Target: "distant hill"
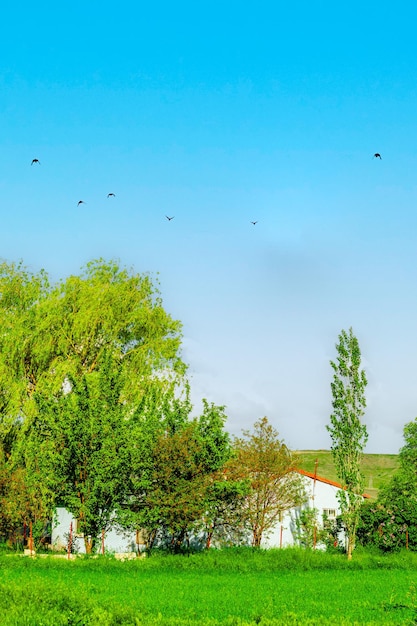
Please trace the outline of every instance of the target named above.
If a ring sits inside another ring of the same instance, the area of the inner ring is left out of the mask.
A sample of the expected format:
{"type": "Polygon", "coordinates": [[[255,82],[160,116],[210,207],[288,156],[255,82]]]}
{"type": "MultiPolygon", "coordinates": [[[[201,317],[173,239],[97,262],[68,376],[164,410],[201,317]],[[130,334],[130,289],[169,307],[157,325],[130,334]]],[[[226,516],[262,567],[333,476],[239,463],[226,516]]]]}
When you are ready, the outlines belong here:
{"type": "MultiPolygon", "coordinates": [[[[398,467],[398,455],[392,454],[364,454],[362,466],[362,471],[365,477],[365,487],[364,491],[373,498],[377,497],[378,491],[381,487],[388,483],[391,477],[398,467]]],[[[314,473],[317,458],[317,474],[331,480],[338,481],[332,457],[331,451],[323,450],[302,450],[297,452],[300,458],[299,468],[314,473]]]]}

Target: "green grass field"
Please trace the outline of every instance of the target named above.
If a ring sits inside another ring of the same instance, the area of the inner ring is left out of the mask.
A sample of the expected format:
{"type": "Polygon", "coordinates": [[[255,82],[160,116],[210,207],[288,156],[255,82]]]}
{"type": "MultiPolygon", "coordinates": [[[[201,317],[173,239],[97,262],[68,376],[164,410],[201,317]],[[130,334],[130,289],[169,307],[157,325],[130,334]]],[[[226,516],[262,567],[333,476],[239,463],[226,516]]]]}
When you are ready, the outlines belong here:
{"type": "MultiPolygon", "coordinates": [[[[363,458],[362,467],[362,471],[365,477],[365,492],[369,494],[372,498],[376,498],[380,488],[389,482],[391,477],[398,467],[398,455],[388,454],[365,454],[363,458]]],[[[317,469],[317,474],[331,480],[338,481],[333,461],[331,451],[321,450],[312,451],[304,450],[297,453],[300,457],[300,467],[305,470],[313,473],[315,469],[316,458],[318,460],[317,469]]]]}
{"type": "Polygon", "coordinates": [[[33,558],[4,555],[0,557],[0,622],[2,626],[116,625],[121,624],[183,626],[247,626],[257,624],[262,626],[332,624],[341,626],[349,624],[415,624],[417,617],[417,555],[406,553],[392,556],[374,555],[358,552],[350,564],[341,554],[329,554],[295,549],[262,551],[242,549],[208,552],[186,556],[157,556],[121,563],[109,558],[65,560],[53,558],[33,558]]]}

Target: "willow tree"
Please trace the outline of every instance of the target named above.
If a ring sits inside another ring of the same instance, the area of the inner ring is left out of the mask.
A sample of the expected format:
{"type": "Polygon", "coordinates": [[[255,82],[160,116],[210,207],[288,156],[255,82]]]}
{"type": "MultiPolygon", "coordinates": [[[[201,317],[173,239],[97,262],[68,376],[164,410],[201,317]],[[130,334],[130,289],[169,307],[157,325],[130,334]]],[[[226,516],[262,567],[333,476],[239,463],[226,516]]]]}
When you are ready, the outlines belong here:
{"type": "Polygon", "coordinates": [[[343,487],[338,494],[346,535],[348,560],[352,558],[352,553],[354,549],[361,504],[363,500],[362,494],[364,479],[361,470],[361,462],[364,448],[368,438],[366,426],[361,422],[366,406],[365,390],[367,383],[366,373],[361,366],[361,354],[358,341],[350,327],[349,332],[342,330],[338,338],[339,342],[336,346],[338,360],[329,362],[334,372],[331,384],[333,412],[330,417],[330,423],[327,427],[332,440],[332,453],[338,478],[343,487]]]}
{"type": "Polygon", "coordinates": [[[138,400],[142,397],[150,381],[156,377],[161,381],[171,381],[186,370],[179,354],[181,339],[181,325],[164,310],[158,288],[149,275],[135,273],[120,266],[117,262],[100,259],[88,263],[78,275],[73,275],[52,285],[45,272],[32,273],[20,264],[3,263],[0,268],[0,409],[3,423],[17,419],[22,420],[36,409],[36,405],[31,402],[34,392],[59,393],[68,376],[78,379],[98,369],[104,352],[119,360],[125,381],[122,392],[125,401],[138,400]]]}
{"type": "Polygon", "coordinates": [[[47,370],[50,359],[47,354],[47,347],[38,341],[39,319],[38,311],[49,294],[50,287],[47,275],[42,271],[37,274],[32,273],[20,263],[4,263],[0,263],[0,436],[1,443],[9,458],[25,414],[27,405],[40,378],[47,370]]]}

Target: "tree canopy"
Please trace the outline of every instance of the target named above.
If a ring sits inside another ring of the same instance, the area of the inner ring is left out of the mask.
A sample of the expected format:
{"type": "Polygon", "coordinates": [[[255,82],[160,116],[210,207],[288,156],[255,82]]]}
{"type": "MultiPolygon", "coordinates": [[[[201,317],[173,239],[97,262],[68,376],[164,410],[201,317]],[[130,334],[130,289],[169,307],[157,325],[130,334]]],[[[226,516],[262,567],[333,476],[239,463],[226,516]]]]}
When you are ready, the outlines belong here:
{"type": "Polygon", "coordinates": [[[166,396],[172,397],[176,388],[182,385],[186,368],[180,356],[181,325],[164,310],[157,286],[149,275],[136,273],[120,266],[117,262],[100,260],[89,262],[78,276],[73,275],[52,285],[45,272],[32,273],[21,264],[1,264],[0,269],[0,440],[2,453],[8,468],[23,468],[36,487],[31,492],[35,500],[42,499],[47,507],[60,500],[80,519],[86,534],[93,535],[106,524],[106,517],[116,501],[109,492],[123,494],[121,464],[129,445],[128,424],[139,407],[152,405],[160,410],[166,396]]]}
{"type": "Polygon", "coordinates": [[[378,499],[376,503],[370,503],[362,508],[361,514],[360,537],[362,543],[376,545],[385,551],[393,551],[407,546],[410,550],[417,550],[417,418],[404,426],[404,444],[399,453],[399,467],[387,485],[378,493],[378,499]]]}
{"type": "Polygon", "coordinates": [[[0,268],[0,322],[2,329],[0,340],[0,385],[3,413],[17,417],[28,412],[27,406],[35,391],[59,392],[67,375],[78,378],[97,369],[104,351],[119,359],[125,374],[124,394],[127,398],[140,396],[147,378],[155,373],[184,373],[185,367],[180,357],[181,325],[165,312],[157,287],[147,274],[138,274],[121,267],[117,262],[99,259],[86,264],[79,276],[71,276],[52,285],[44,271],[34,275],[21,265],[3,263],[0,268]]]}
{"type": "Polygon", "coordinates": [[[249,488],[245,501],[243,516],[252,534],[252,543],[256,548],[261,545],[262,538],[275,524],[283,512],[302,503],[305,495],[302,477],[296,472],[298,459],[279,438],[278,432],[272,427],[267,418],[263,417],[254,424],[253,432],[243,430],[243,436],[234,440],[235,457],[230,464],[231,476],[236,479],[248,480],[249,488]]]}

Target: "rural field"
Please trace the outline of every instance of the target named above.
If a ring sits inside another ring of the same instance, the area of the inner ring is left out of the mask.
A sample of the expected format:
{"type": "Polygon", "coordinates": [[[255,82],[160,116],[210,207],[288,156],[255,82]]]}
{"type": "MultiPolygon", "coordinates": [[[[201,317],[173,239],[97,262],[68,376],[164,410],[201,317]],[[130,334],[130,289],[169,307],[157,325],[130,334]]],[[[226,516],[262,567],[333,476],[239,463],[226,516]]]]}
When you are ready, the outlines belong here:
{"type": "Polygon", "coordinates": [[[73,561],[51,557],[31,559],[16,555],[3,554],[0,558],[0,613],[2,626],[116,625],[121,624],[183,626],[218,626],[280,625],[415,624],[417,617],[417,555],[407,552],[388,556],[357,551],[349,564],[344,555],[304,551],[297,549],[273,550],[231,549],[179,556],[158,554],[145,558],[122,562],[109,558],[80,558],[73,561]]]}
{"type": "MultiPolygon", "coordinates": [[[[363,454],[361,465],[361,470],[364,476],[365,492],[375,499],[377,497],[379,489],[387,484],[399,466],[399,459],[397,454],[363,454]]],[[[301,450],[297,452],[300,460],[299,465],[302,469],[314,473],[317,461],[317,474],[334,481],[339,482],[333,460],[332,452],[329,450],[301,450]]]]}

